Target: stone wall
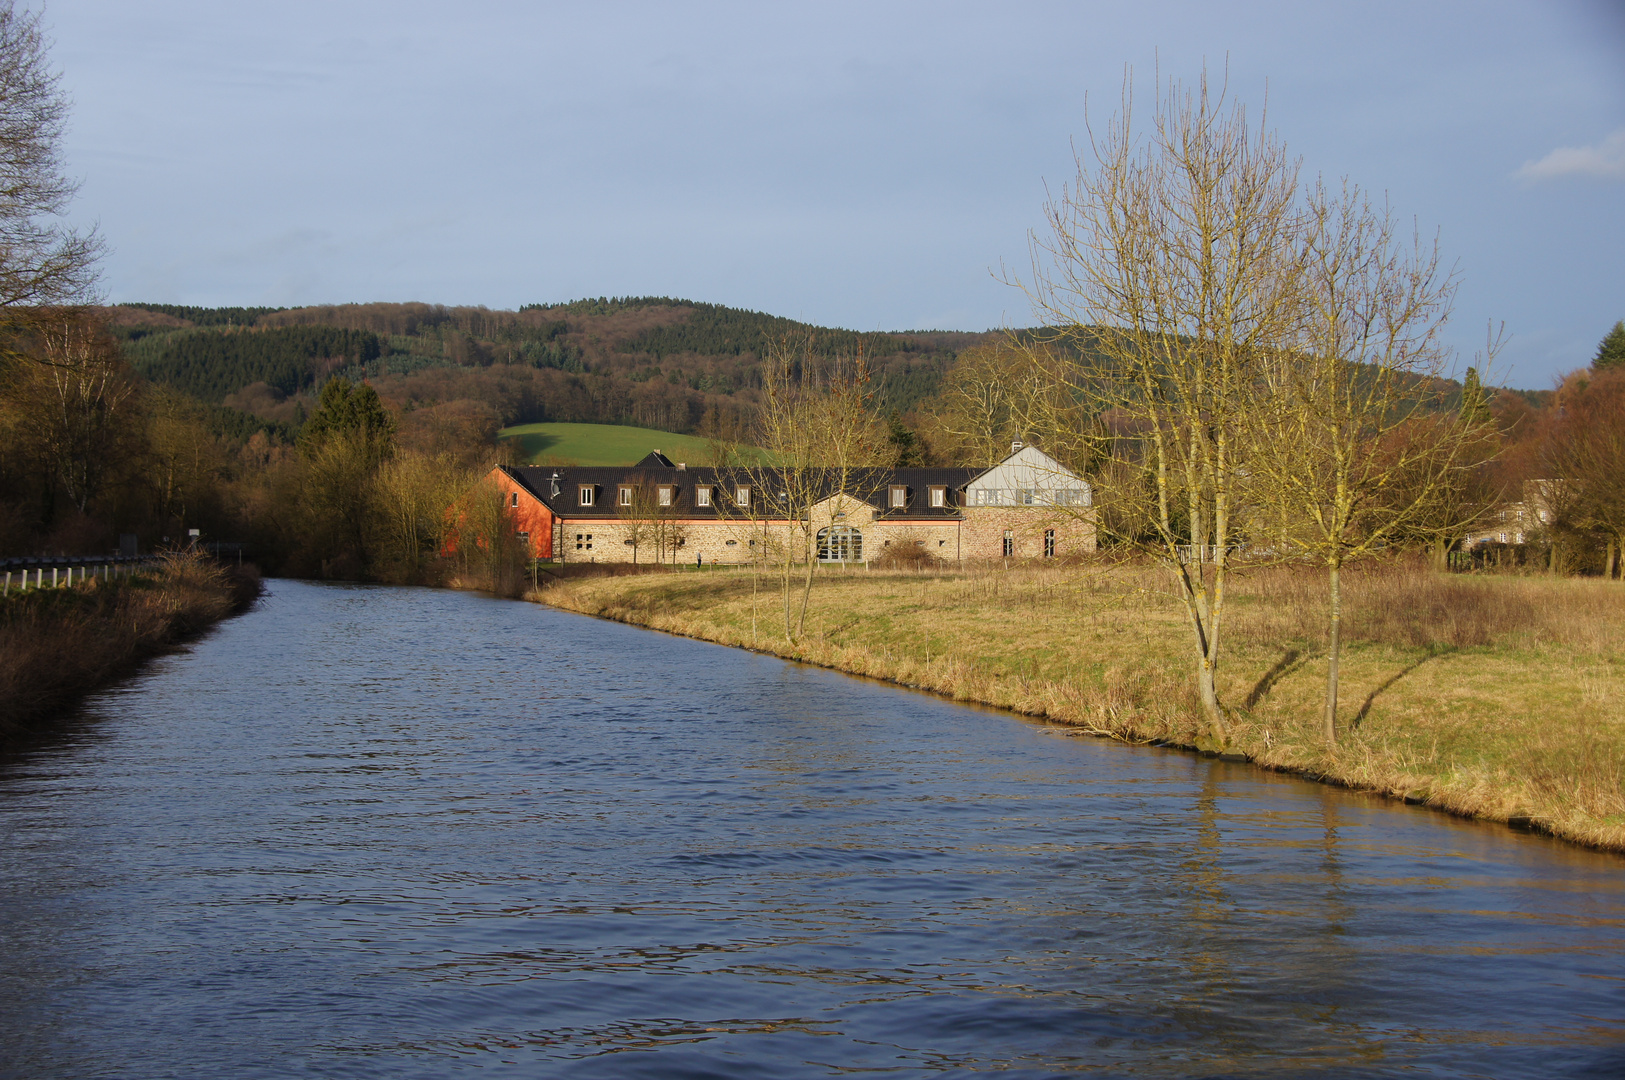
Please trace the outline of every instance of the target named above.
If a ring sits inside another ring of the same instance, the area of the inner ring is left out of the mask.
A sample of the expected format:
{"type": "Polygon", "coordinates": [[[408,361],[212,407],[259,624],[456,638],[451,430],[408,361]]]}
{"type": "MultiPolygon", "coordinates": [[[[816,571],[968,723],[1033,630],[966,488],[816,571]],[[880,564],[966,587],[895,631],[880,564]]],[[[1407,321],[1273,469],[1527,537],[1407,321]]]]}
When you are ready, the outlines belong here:
{"type": "Polygon", "coordinates": [[[1017,559],[1035,559],[1044,557],[1044,532],[1053,529],[1055,536],[1055,557],[1062,557],[1092,553],[1096,550],[1097,534],[1091,511],[1067,513],[1052,507],[968,507],[963,510],[962,557],[965,561],[1003,559],[1003,542],[1007,530],[1011,535],[1013,551],[1010,557],[1017,559]]]}
{"type": "MultiPolygon", "coordinates": [[[[861,531],[867,560],[878,559],[894,546],[915,546],[946,562],[993,560],[1003,558],[1004,531],[1012,532],[1013,559],[1044,558],[1044,531],[1054,530],[1057,558],[1094,552],[1097,530],[1087,513],[1071,514],[1044,507],[965,508],[962,521],[876,521],[871,514],[855,513],[839,521],[861,531]]],[[[781,522],[671,520],[660,526],[647,522],[633,524],[619,518],[565,521],[560,554],[565,562],[634,562],[634,546],[626,542],[638,535],[637,563],[674,562],[692,564],[700,556],[708,564],[742,564],[764,556],[775,557],[781,543],[800,543],[800,532],[781,522]]]]}

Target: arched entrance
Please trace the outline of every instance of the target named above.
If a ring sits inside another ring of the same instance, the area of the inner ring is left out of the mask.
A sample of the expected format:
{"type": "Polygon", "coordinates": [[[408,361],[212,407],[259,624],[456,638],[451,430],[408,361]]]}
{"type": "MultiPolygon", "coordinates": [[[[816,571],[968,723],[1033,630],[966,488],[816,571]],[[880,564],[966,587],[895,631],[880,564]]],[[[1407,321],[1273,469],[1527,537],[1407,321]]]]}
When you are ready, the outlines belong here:
{"type": "Polygon", "coordinates": [[[817,535],[817,556],[820,562],[844,562],[861,561],[863,557],[861,532],[855,528],[843,525],[822,528],[817,535]]]}

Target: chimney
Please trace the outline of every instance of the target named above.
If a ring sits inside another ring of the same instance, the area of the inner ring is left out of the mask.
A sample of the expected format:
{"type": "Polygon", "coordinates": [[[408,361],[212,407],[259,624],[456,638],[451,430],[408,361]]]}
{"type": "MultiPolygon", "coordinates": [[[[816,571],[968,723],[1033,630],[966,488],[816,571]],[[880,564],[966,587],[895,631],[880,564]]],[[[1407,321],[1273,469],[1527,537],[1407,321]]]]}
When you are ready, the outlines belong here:
{"type": "Polygon", "coordinates": [[[1013,454],[1021,450],[1024,444],[1021,440],[1014,440],[1011,445],[1011,453],[1013,454]]]}
{"type": "Polygon", "coordinates": [[[686,462],[679,462],[676,466],[676,469],[686,471],[686,462]]]}

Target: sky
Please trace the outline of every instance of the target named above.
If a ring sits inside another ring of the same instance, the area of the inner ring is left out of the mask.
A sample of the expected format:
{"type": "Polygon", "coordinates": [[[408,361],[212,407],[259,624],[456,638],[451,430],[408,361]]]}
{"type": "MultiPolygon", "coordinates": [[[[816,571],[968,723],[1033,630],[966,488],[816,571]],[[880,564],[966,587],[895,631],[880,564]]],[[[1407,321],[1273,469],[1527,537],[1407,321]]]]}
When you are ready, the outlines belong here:
{"type": "Polygon", "coordinates": [[[1126,71],[1143,103],[1161,79],[1227,75],[1230,95],[1264,117],[1309,174],[1348,179],[1377,194],[1442,249],[1460,284],[1448,335],[1463,367],[1483,350],[1487,327],[1506,326],[1491,380],[1536,389],[1589,362],[1602,335],[1625,314],[1625,3],[1615,0],[1522,2],[1172,3],[414,3],[52,0],[43,12],[72,112],[64,147],[69,173],[83,182],[70,218],[98,228],[109,247],[102,287],[108,300],[227,306],[418,300],[506,308],[595,296],[672,295],[860,330],[985,329],[1034,323],[1030,302],[1006,279],[1029,272],[1029,231],[1043,229],[1045,200],[1077,175],[1073,149],[1119,108],[1126,71]]]}

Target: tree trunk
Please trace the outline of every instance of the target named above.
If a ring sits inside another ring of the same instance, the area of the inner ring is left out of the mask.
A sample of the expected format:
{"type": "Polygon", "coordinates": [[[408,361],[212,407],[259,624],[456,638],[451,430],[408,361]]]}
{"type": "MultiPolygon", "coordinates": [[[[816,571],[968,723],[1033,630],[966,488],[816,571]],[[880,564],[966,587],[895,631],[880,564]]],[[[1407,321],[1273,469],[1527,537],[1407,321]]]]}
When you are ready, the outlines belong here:
{"type": "Polygon", "coordinates": [[[1617,548],[1616,539],[1610,536],[1607,542],[1607,547],[1605,569],[1605,580],[1613,580],[1615,574],[1616,552],[1617,548]]]}
{"type": "Polygon", "coordinates": [[[1334,563],[1329,566],[1329,585],[1330,607],[1328,661],[1324,724],[1324,731],[1328,748],[1336,748],[1336,722],[1339,691],[1339,680],[1341,617],[1340,566],[1334,563]]]}
{"type": "Polygon", "coordinates": [[[806,538],[807,544],[804,550],[807,566],[797,626],[797,635],[803,634],[805,630],[805,620],[811,592],[816,564],[815,552],[812,547],[812,526],[809,518],[806,538]]]}

